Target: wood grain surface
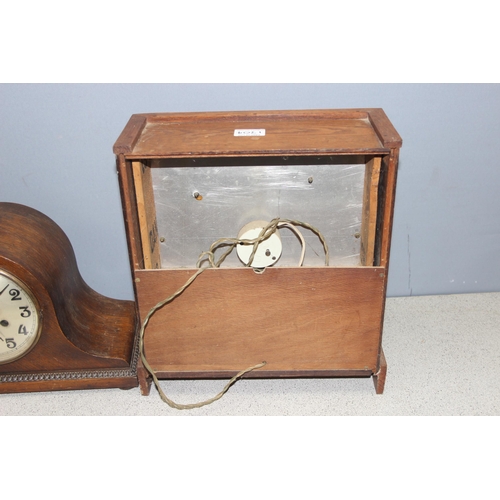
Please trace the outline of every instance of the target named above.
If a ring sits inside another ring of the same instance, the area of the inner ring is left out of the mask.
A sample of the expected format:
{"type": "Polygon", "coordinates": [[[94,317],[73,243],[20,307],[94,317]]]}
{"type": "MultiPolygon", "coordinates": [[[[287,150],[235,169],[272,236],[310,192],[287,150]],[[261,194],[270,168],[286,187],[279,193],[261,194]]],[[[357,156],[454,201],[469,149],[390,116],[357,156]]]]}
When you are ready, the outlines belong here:
{"type": "Polygon", "coordinates": [[[123,154],[128,158],[142,158],[208,156],[216,155],[237,156],[269,154],[309,154],[352,153],[377,154],[388,153],[390,148],[400,144],[401,140],[382,110],[378,109],[354,110],[265,111],[222,113],[171,113],[134,115],[115,145],[114,150],[116,154],[123,154]],[[237,128],[266,130],[266,136],[235,137],[234,132],[237,128]]]}
{"type": "MultiPolygon", "coordinates": [[[[376,371],[381,330],[381,317],[384,300],[383,287],[385,274],[382,268],[326,268],[269,268],[261,275],[248,268],[228,269],[207,269],[181,295],[154,315],[146,331],[145,344],[148,361],[160,375],[164,372],[238,371],[263,361],[268,362],[264,371],[351,370],[365,370],[376,371]]],[[[136,272],[141,319],[145,316],[151,307],[180,288],[194,270],[153,270],[136,272]]]]}

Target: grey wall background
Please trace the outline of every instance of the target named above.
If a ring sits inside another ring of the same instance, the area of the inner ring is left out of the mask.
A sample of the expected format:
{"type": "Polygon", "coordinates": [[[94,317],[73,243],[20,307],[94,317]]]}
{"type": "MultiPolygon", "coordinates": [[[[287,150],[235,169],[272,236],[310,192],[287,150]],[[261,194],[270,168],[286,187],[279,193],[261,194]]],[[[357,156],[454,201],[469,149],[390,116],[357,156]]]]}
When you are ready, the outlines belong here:
{"type": "Polygon", "coordinates": [[[93,289],[108,296],[129,299],[133,297],[119,192],[112,146],[132,114],[145,112],[382,107],[403,138],[398,181],[388,292],[392,296],[500,291],[500,84],[33,84],[1,84],[0,89],[0,200],[25,204],[43,212],[60,225],[72,242],[82,276],[93,289]]]}

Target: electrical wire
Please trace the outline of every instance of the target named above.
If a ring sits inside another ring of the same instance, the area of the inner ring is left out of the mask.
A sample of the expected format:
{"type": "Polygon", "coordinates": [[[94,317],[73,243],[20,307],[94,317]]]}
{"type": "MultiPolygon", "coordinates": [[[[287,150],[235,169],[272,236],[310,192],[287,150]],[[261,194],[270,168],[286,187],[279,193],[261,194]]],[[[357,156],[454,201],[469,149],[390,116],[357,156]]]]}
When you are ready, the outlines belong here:
{"type": "MultiPolygon", "coordinates": [[[[316,228],[307,223],[301,221],[288,219],[275,218],[263,228],[257,237],[253,239],[221,238],[213,243],[208,251],[202,252],[199,257],[196,266],[200,268],[202,263],[207,257],[211,267],[215,268],[219,267],[225,259],[234,249],[238,244],[249,245],[254,245],[246,267],[251,267],[256,252],[259,245],[277,231],[279,226],[293,226],[297,235],[298,231],[294,226],[300,226],[310,230],[318,236],[323,246],[325,254],[325,265],[329,266],[329,253],[328,246],[321,232],[316,228]],[[221,256],[217,262],[215,260],[215,252],[220,248],[228,245],[228,250],[221,256]]],[[[303,253],[305,253],[305,244],[304,239],[299,236],[302,246],[303,253]]],[[[303,258],[301,255],[301,263],[298,265],[302,265],[303,258]]]]}
{"type": "Polygon", "coordinates": [[[305,242],[303,236],[295,226],[300,226],[310,230],[316,234],[322,243],[325,253],[325,265],[329,266],[329,252],[327,243],[319,230],[309,224],[295,220],[275,218],[261,230],[259,236],[253,239],[223,238],[216,241],[211,245],[209,250],[201,253],[196,264],[198,270],[187,280],[185,284],[170,296],[156,304],[147,314],[141,326],[139,334],[139,349],[141,361],[146,371],[150,374],[162,400],[172,408],[181,410],[198,408],[213,403],[222,397],[233,384],[247,373],[266,365],[266,360],[241,371],[230,380],[222,390],[215,396],[202,402],[190,404],[178,404],[167,397],[162,389],[154,371],[147,360],[145,353],[144,342],[145,332],[151,318],[157,311],[171,302],[185,291],[206,268],[219,268],[222,263],[238,244],[254,245],[246,267],[250,267],[258,247],[261,243],[267,239],[281,227],[288,227],[298,236],[301,243],[302,249],[299,266],[302,266],[305,254],[305,242]],[[220,248],[226,246],[230,248],[215,262],[215,252],[220,248]],[[210,267],[200,267],[207,258],[210,267]]]}
{"type": "Polygon", "coordinates": [[[301,253],[298,265],[300,267],[303,265],[305,254],[306,247],[304,238],[302,234],[294,225],[287,223],[281,223],[277,226],[278,228],[287,227],[293,231],[299,239],[301,243],[301,253]]]}

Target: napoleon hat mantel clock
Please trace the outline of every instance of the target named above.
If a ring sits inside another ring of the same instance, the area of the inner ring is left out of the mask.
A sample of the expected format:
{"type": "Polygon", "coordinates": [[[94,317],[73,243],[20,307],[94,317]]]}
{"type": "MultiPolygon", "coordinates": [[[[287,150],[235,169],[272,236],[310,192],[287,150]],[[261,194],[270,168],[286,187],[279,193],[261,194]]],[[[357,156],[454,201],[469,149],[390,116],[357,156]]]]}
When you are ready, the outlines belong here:
{"type": "Polygon", "coordinates": [[[78,270],[74,253],[70,243],[63,231],[50,219],[32,208],[12,203],[0,203],[0,393],[106,388],[131,388],[137,386],[136,365],[137,360],[135,304],[131,301],[121,301],[102,296],[86,285],[78,270]]]}
{"type": "Polygon", "coordinates": [[[171,113],[133,115],[114,145],[137,305],[141,321],[150,318],[144,334],[144,351],[150,370],[139,359],[138,376],[142,394],[149,394],[152,373],[162,379],[229,378],[249,366],[260,366],[247,377],[373,377],[377,394],[383,392],[387,366],[382,348],[382,335],[398,158],[402,140],[381,108],[376,109],[171,113]],[[273,236],[254,244],[254,257],[265,264],[253,265],[240,252],[226,253],[217,261],[209,250],[221,237],[240,237],[223,241],[226,247],[248,244],[251,230],[266,232],[265,225],[274,220],[273,236]],[[191,285],[150,316],[156,305],[184,286],[188,279],[191,285]],[[212,267],[199,274],[203,261],[210,261],[212,267]]]}

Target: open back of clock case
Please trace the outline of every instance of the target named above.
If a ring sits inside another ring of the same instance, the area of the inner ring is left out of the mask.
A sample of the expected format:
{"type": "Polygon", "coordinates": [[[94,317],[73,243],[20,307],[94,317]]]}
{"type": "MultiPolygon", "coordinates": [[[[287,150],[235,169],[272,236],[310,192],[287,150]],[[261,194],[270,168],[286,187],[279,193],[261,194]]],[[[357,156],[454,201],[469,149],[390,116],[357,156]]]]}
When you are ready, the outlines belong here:
{"type": "MultiPolygon", "coordinates": [[[[267,365],[246,375],[252,377],[373,376],[378,394],[383,391],[386,366],[381,344],[398,157],[401,139],[381,109],[280,111],[217,113],[181,113],[133,115],[114,147],[117,162],[136,298],[141,321],[153,306],[180,288],[196,271],[197,257],[220,237],[236,237],[241,228],[251,221],[269,221],[277,217],[302,221],[321,230],[330,250],[330,265],[325,266],[322,244],[312,231],[303,230],[306,252],[303,265],[299,266],[300,244],[293,232],[281,229],[282,253],[279,261],[261,273],[243,265],[234,253],[217,269],[207,269],[180,296],[152,316],[145,337],[145,354],[159,378],[229,378],[243,369],[265,360],[267,365]]],[[[148,375],[139,365],[139,381],[144,395],[149,391],[148,375]]]]}

